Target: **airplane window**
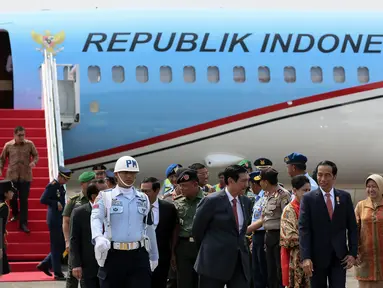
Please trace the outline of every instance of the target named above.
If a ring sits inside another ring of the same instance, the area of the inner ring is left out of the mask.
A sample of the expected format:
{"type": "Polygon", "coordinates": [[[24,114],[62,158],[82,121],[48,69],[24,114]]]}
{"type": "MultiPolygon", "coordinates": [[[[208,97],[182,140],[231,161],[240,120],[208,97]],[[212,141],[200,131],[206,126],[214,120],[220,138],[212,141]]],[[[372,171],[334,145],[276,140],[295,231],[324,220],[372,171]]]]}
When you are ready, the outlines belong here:
{"type": "Polygon", "coordinates": [[[191,83],[195,82],[196,78],[196,74],[195,69],[193,66],[185,66],[184,69],[184,81],[187,83],[191,83]]]}
{"type": "Polygon", "coordinates": [[[345,71],[343,67],[334,67],[333,71],[334,77],[335,82],[340,83],[346,82],[345,81],[345,71]]]}
{"type": "Polygon", "coordinates": [[[113,66],[112,69],[112,77],[113,81],[117,83],[121,83],[124,82],[125,78],[124,67],[120,66],[113,66]]]}
{"type": "Polygon", "coordinates": [[[296,71],[294,67],[288,66],[284,68],[284,79],[286,83],[294,83],[296,80],[296,71]]]}
{"type": "Polygon", "coordinates": [[[148,80],[148,68],[145,66],[137,66],[136,69],[136,80],[141,83],[146,83],[148,80]]]}
{"type": "Polygon", "coordinates": [[[369,78],[369,69],[366,67],[358,67],[358,78],[360,83],[368,83],[370,79],[369,78]]]}
{"type": "Polygon", "coordinates": [[[264,66],[260,66],[258,69],[258,78],[259,82],[263,83],[267,83],[270,82],[270,69],[268,67],[264,66]]]}
{"type": "Polygon", "coordinates": [[[233,77],[234,81],[238,83],[242,83],[245,82],[246,78],[245,72],[245,68],[242,66],[235,66],[233,69],[233,77]]]}
{"type": "Polygon", "coordinates": [[[172,80],[172,71],[171,67],[167,66],[161,66],[160,69],[160,81],[164,83],[170,83],[172,80]]]}
{"type": "Polygon", "coordinates": [[[321,83],[323,80],[323,73],[321,67],[311,67],[311,79],[313,83],[321,83]]]}
{"type": "Polygon", "coordinates": [[[208,81],[211,83],[218,83],[220,78],[219,75],[219,70],[217,66],[209,66],[207,70],[208,81]]]}
{"type": "Polygon", "coordinates": [[[100,69],[98,66],[89,66],[88,69],[88,78],[91,84],[92,83],[96,83],[100,82],[101,78],[101,74],[100,69]]]}

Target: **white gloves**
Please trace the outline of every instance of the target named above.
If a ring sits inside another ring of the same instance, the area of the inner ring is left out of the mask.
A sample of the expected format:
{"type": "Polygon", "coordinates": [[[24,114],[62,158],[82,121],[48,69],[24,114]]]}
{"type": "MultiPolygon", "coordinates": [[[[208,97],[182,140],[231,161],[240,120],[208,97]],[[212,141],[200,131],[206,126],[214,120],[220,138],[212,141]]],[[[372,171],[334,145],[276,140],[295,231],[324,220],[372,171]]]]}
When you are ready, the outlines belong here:
{"type": "Polygon", "coordinates": [[[155,270],[158,265],[158,260],[154,261],[150,260],[150,267],[152,272],[155,270]]]}
{"type": "Polygon", "coordinates": [[[95,257],[97,261],[99,266],[102,267],[104,266],[105,261],[107,257],[108,250],[110,249],[111,245],[110,241],[104,237],[102,236],[97,236],[99,237],[95,238],[95,257]]]}

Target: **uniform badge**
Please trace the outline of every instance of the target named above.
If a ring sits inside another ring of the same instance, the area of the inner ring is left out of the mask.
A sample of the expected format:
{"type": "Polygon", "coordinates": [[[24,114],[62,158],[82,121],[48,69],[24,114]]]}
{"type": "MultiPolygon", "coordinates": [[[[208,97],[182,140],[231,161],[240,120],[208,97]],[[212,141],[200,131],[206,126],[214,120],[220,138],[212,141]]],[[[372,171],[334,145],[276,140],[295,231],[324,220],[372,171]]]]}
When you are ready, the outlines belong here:
{"type": "Polygon", "coordinates": [[[58,188],[56,195],[57,194],[58,199],[60,196],[60,192],[58,188]]]}
{"type": "Polygon", "coordinates": [[[184,180],[187,181],[189,180],[189,175],[187,174],[186,173],[183,177],[184,180]]]}
{"type": "Polygon", "coordinates": [[[263,165],[265,165],[265,161],[264,160],[260,160],[260,164],[263,165]]]}

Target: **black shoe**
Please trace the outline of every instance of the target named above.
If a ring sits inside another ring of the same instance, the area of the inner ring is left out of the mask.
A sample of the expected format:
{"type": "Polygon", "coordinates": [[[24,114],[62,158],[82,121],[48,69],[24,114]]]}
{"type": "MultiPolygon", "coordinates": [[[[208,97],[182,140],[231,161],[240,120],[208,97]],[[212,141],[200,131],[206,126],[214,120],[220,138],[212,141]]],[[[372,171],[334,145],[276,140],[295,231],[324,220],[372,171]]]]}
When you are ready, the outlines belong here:
{"type": "Polygon", "coordinates": [[[39,263],[36,268],[40,271],[45,273],[46,275],[51,276],[52,276],[51,271],[50,273],[48,266],[47,268],[46,264],[43,263],[39,263]]]}
{"type": "Polygon", "coordinates": [[[55,274],[54,279],[54,280],[59,281],[66,281],[66,278],[64,274],[55,274]]]}
{"type": "Polygon", "coordinates": [[[28,233],[30,233],[30,231],[25,224],[24,224],[20,226],[20,228],[23,232],[28,233]]]}

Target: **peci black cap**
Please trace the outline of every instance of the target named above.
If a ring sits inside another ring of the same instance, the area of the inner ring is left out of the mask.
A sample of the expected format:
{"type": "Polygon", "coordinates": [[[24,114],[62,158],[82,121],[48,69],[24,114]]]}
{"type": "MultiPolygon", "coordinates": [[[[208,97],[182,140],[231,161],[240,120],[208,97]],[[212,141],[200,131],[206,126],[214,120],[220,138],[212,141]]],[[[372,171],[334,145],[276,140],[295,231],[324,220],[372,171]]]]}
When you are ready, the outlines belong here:
{"type": "Polygon", "coordinates": [[[0,194],[4,194],[9,191],[11,191],[16,192],[17,190],[13,184],[13,182],[9,180],[0,180],[0,194]]]}

